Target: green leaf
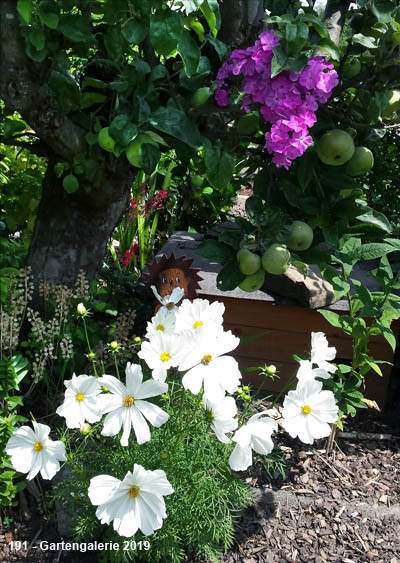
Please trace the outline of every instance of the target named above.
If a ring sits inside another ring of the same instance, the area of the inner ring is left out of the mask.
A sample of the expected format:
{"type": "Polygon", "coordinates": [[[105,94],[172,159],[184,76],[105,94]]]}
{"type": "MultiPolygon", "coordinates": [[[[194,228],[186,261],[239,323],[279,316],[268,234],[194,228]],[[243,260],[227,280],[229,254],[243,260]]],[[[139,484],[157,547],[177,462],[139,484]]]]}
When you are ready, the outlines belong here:
{"type": "Polygon", "coordinates": [[[372,37],[366,36],[360,33],[353,35],[352,38],[353,43],[357,43],[367,48],[377,48],[379,45],[379,41],[376,39],[372,37]]]}
{"type": "Polygon", "coordinates": [[[374,330],[371,330],[370,333],[372,335],[378,335],[382,334],[391,347],[393,351],[394,352],[395,352],[396,346],[396,338],[392,330],[379,320],[376,320],[375,323],[374,330]],[[376,326],[376,331],[375,329],[376,326]]]}
{"type": "Polygon", "coordinates": [[[200,5],[200,9],[202,13],[205,18],[213,36],[216,37],[221,23],[219,8],[217,0],[204,0],[204,2],[200,5]]]}
{"type": "Polygon", "coordinates": [[[287,24],[286,29],[286,38],[288,54],[293,55],[299,53],[305,44],[308,38],[308,26],[304,23],[298,23],[296,24],[287,24]]]}
{"type": "Polygon", "coordinates": [[[156,52],[167,57],[174,51],[175,51],[184,31],[183,18],[176,12],[169,10],[159,10],[150,16],[150,41],[156,52]]]}
{"type": "Polygon", "coordinates": [[[262,222],[265,217],[265,206],[262,201],[259,197],[254,195],[248,198],[245,203],[245,208],[249,221],[254,225],[260,224],[260,220],[262,222]]]}
{"type": "Polygon", "coordinates": [[[217,277],[217,288],[222,291],[229,291],[233,290],[244,280],[246,276],[240,272],[236,258],[232,258],[230,261],[225,264],[219,273],[217,277]]]}
{"type": "Polygon", "coordinates": [[[400,250],[400,239],[389,238],[385,238],[384,241],[387,243],[392,245],[396,250],[400,250]]]}
{"type": "Polygon", "coordinates": [[[181,0],[183,4],[186,14],[188,15],[193,12],[199,9],[202,2],[202,0],[181,0]]]}
{"type": "Polygon", "coordinates": [[[205,31],[203,26],[200,22],[196,21],[192,21],[190,24],[190,29],[192,29],[196,34],[200,42],[203,42],[204,40],[205,31]]]}
{"type": "Polygon", "coordinates": [[[139,126],[147,122],[149,118],[150,114],[150,107],[146,100],[141,96],[135,96],[133,103],[133,116],[134,120],[139,126]]]}
{"type": "Polygon", "coordinates": [[[240,246],[240,243],[243,237],[242,231],[238,230],[224,230],[219,237],[220,241],[233,247],[234,248],[232,249],[239,250],[240,246]]]}
{"type": "Polygon", "coordinates": [[[78,109],[80,105],[80,91],[78,86],[72,78],[67,75],[57,71],[52,71],[50,76],[49,83],[50,87],[55,93],[67,112],[73,110],[78,109]]]}
{"type": "Polygon", "coordinates": [[[379,366],[374,360],[374,359],[369,356],[366,354],[361,354],[361,357],[364,362],[374,371],[379,375],[382,377],[383,377],[383,375],[382,371],[379,366]]]}
{"type": "Polygon", "coordinates": [[[206,148],[205,153],[205,162],[207,173],[207,178],[214,187],[221,189],[225,189],[231,180],[234,170],[234,159],[230,154],[224,151],[219,147],[212,147],[210,148],[206,148]]]}
{"type": "Polygon", "coordinates": [[[314,165],[317,161],[317,153],[310,151],[306,151],[303,156],[299,160],[297,171],[297,178],[301,187],[303,191],[307,188],[313,178],[314,165]]]}
{"type": "Polygon", "coordinates": [[[340,274],[339,274],[333,267],[329,266],[324,269],[323,275],[332,285],[334,289],[335,293],[335,299],[339,299],[345,295],[350,291],[350,284],[342,278],[340,274]]]}
{"type": "Polygon", "coordinates": [[[83,16],[76,14],[62,14],[59,21],[58,30],[68,39],[73,42],[86,42],[93,41],[93,37],[91,31],[91,25],[90,20],[83,16]]]}
{"type": "Polygon", "coordinates": [[[95,92],[85,92],[81,95],[80,102],[80,107],[83,109],[93,106],[93,105],[102,103],[107,100],[107,97],[103,94],[95,92]]]}
{"type": "Polygon", "coordinates": [[[333,326],[337,328],[341,328],[342,326],[340,320],[340,316],[339,314],[329,310],[323,309],[318,309],[318,312],[333,326]]]}
{"type": "Polygon", "coordinates": [[[190,77],[197,72],[199,66],[200,60],[200,50],[195,40],[191,36],[189,31],[184,30],[183,34],[178,44],[177,49],[183,61],[184,65],[184,69],[187,76],[190,77]]]}
{"type": "Polygon", "coordinates": [[[169,107],[159,107],[156,111],[152,113],[149,120],[152,126],[161,131],[174,137],[175,137],[192,148],[197,148],[201,143],[201,139],[200,134],[196,126],[187,116],[182,110],[169,107]]]}
{"type": "Polygon", "coordinates": [[[362,304],[362,308],[361,315],[364,317],[376,317],[380,316],[382,312],[381,309],[375,301],[370,291],[358,280],[352,279],[353,284],[357,289],[356,297],[359,299],[362,304]]]}
{"type": "Polygon", "coordinates": [[[39,16],[42,23],[50,29],[57,29],[59,22],[59,18],[57,14],[51,12],[47,12],[41,11],[40,12],[39,16]]]}
{"type": "Polygon", "coordinates": [[[339,61],[340,59],[340,54],[339,49],[335,43],[330,39],[328,37],[324,37],[317,43],[316,47],[318,47],[318,49],[322,50],[328,53],[333,60],[339,61]]]}
{"type": "Polygon", "coordinates": [[[89,77],[85,77],[81,85],[82,90],[86,88],[87,87],[99,89],[103,88],[108,86],[109,85],[101,80],[100,80],[89,77]]]}
{"type": "Polygon", "coordinates": [[[145,24],[141,21],[134,18],[130,18],[123,24],[122,29],[122,34],[126,40],[130,43],[137,44],[141,43],[145,38],[147,34],[147,30],[145,24]]]}
{"type": "Polygon", "coordinates": [[[370,9],[375,16],[379,23],[389,23],[392,19],[397,8],[397,3],[389,0],[374,0],[371,4],[370,9]]]}
{"type": "Polygon", "coordinates": [[[208,42],[212,44],[216,51],[221,61],[222,61],[226,60],[229,56],[231,52],[231,48],[228,45],[211,35],[208,35],[207,40],[208,42]]]}
{"type": "Polygon", "coordinates": [[[231,247],[224,243],[215,240],[207,239],[199,244],[196,249],[196,253],[211,261],[220,263],[224,263],[230,261],[234,257],[236,261],[235,252],[231,247]]]}
{"type": "Polygon", "coordinates": [[[23,23],[27,25],[30,23],[32,15],[32,0],[18,0],[17,5],[17,10],[21,19],[22,19],[23,23]]]}
{"type": "Polygon", "coordinates": [[[109,129],[109,134],[113,139],[119,143],[124,147],[128,145],[138,134],[138,129],[136,125],[132,123],[130,117],[124,114],[120,114],[115,117],[110,124],[109,129]]]}
{"type": "Polygon", "coordinates": [[[271,79],[278,75],[281,71],[285,69],[285,66],[288,58],[286,54],[281,46],[278,46],[273,48],[274,55],[271,64],[271,79]]]}
{"type": "Polygon", "coordinates": [[[75,175],[71,174],[68,174],[63,180],[63,186],[66,192],[71,193],[72,193],[76,192],[79,188],[79,182],[75,175]]]}
{"type": "Polygon", "coordinates": [[[391,224],[384,214],[374,210],[375,209],[368,208],[368,211],[356,217],[359,221],[364,222],[362,223],[372,224],[378,227],[388,233],[391,233],[393,229],[392,228],[391,224]]]}
{"type": "Polygon", "coordinates": [[[37,51],[40,51],[44,49],[45,45],[45,36],[41,29],[34,29],[29,33],[28,38],[31,44],[35,47],[37,51]]]}
{"type": "Polygon", "coordinates": [[[142,165],[143,171],[147,174],[151,174],[155,169],[160,159],[160,151],[158,146],[148,143],[143,143],[140,148],[140,158],[142,165]]]}
{"type": "Polygon", "coordinates": [[[115,27],[110,27],[104,37],[104,43],[108,53],[113,61],[120,59],[124,54],[127,48],[127,43],[124,37],[122,32],[119,28],[115,27]]]}
{"type": "Polygon", "coordinates": [[[313,27],[322,38],[327,38],[330,36],[326,27],[318,17],[312,14],[304,13],[305,14],[300,14],[299,19],[300,21],[308,23],[313,27]]]}
{"type": "Polygon", "coordinates": [[[270,167],[266,167],[261,169],[256,175],[254,179],[253,194],[266,201],[268,200],[269,192],[272,188],[273,176],[272,176],[270,167]]]}
{"type": "Polygon", "coordinates": [[[353,252],[352,257],[358,260],[370,260],[374,259],[379,258],[395,250],[394,247],[387,244],[381,243],[367,243],[362,245],[353,252]]]}
{"type": "Polygon", "coordinates": [[[39,51],[35,48],[33,46],[31,43],[27,43],[25,49],[27,56],[31,59],[36,62],[43,62],[46,58],[48,54],[47,48],[39,51]]]}

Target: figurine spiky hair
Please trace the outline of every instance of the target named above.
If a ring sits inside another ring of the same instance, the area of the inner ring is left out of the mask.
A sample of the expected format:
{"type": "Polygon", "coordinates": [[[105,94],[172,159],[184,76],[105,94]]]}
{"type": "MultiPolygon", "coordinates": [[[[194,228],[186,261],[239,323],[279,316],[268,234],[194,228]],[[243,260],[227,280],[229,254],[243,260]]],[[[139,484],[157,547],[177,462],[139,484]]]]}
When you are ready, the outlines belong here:
{"type": "Polygon", "coordinates": [[[185,292],[185,297],[192,299],[197,298],[197,291],[200,287],[199,283],[202,279],[198,274],[201,268],[191,268],[192,259],[188,259],[183,256],[177,258],[173,252],[170,256],[163,254],[159,260],[155,258],[149,266],[149,271],[146,282],[149,285],[155,285],[157,290],[162,297],[171,294],[175,287],[181,287],[185,292]]]}

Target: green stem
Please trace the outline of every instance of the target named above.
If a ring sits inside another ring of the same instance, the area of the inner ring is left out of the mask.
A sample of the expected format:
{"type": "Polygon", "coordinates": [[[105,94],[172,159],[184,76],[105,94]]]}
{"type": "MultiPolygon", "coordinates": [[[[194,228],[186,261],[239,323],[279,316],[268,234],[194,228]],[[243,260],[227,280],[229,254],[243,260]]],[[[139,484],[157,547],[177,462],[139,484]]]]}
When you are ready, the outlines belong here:
{"type": "Polygon", "coordinates": [[[159,218],[159,211],[157,211],[153,219],[149,237],[148,239],[147,248],[147,257],[149,254],[153,246],[153,243],[157,227],[159,218]]]}
{"type": "Polygon", "coordinates": [[[139,255],[140,265],[141,270],[144,270],[146,263],[146,243],[144,235],[144,217],[139,214],[137,218],[138,230],[139,255]]]}
{"type": "Polygon", "coordinates": [[[120,374],[119,371],[118,364],[116,356],[116,353],[113,353],[114,359],[114,363],[118,379],[121,380],[120,374]]]}
{"type": "MultiPolygon", "coordinates": [[[[92,350],[91,348],[87,330],[85,318],[83,317],[82,317],[84,328],[85,336],[89,352],[89,354],[92,354],[92,350]]],[[[93,359],[91,360],[95,376],[97,377],[98,376],[96,368],[95,362],[93,359]]]]}

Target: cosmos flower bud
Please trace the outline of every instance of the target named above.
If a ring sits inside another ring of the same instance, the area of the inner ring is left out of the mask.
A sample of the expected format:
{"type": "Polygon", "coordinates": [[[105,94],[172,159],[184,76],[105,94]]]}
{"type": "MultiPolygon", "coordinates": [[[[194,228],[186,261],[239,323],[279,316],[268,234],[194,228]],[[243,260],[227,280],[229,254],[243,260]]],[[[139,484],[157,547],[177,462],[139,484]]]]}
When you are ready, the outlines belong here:
{"type": "Polygon", "coordinates": [[[87,314],[87,310],[83,303],[79,303],[77,306],[77,313],[81,316],[85,316],[87,314]]]}

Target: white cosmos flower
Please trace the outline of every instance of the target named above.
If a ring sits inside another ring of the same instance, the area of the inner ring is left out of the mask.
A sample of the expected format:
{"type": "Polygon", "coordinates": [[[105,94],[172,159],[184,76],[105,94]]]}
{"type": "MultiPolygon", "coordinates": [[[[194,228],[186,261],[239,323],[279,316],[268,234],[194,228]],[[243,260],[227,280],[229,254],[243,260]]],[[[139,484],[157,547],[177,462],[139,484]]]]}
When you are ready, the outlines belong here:
{"type": "Polygon", "coordinates": [[[168,420],[169,415],[156,405],[144,400],[162,394],[168,390],[168,385],[152,379],[144,382],[141,366],[128,363],[126,369],[126,385],[113,376],[105,375],[99,378],[99,382],[110,391],[103,396],[103,413],[107,413],[101,434],[107,436],[115,436],[123,426],[123,432],[120,440],[121,446],[127,446],[131,430],[133,427],[138,444],[143,444],[151,439],[150,431],[146,419],[155,427],[159,427],[168,420]]]}
{"type": "Polygon", "coordinates": [[[265,455],[269,454],[273,449],[274,445],[271,436],[273,432],[277,430],[278,426],[276,421],[268,415],[275,412],[271,410],[267,410],[252,416],[247,423],[238,430],[236,432],[232,439],[237,444],[229,457],[229,464],[232,469],[236,471],[245,471],[252,463],[252,450],[260,454],[265,455]]]}
{"type": "Polygon", "coordinates": [[[317,439],[329,436],[331,429],[329,423],[334,423],[338,417],[338,410],[333,393],[327,390],[322,390],[322,382],[315,380],[308,380],[303,383],[299,382],[296,389],[288,392],[284,400],[282,413],[283,419],[282,425],[292,438],[298,437],[304,443],[311,444],[317,439]]]}
{"type": "Polygon", "coordinates": [[[188,299],[184,300],[177,311],[176,316],[176,332],[180,332],[189,329],[194,330],[218,332],[222,331],[223,315],[225,308],[224,304],[219,302],[210,303],[206,299],[193,299],[193,303],[188,299]]]}
{"type": "Polygon", "coordinates": [[[336,372],[337,367],[329,363],[331,361],[335,358],[336,354],[336,347],[329,347],[327,339],[323,332],[318,332],[316,333],[312,332],[311,335],[311,362],[318,365],[318,367],[323,369],[330,373],[336,372]]]}
{"type": "Polygon", "coordinates": [[[145,469],[140,465],[134,463],[133,472],[128,472],[122,481],[109,475],[99,475],[91,479],[88,491],[88,495],[92,504],[97,506],[96,515],[102,524],[108,524],[113,521],[113,528],[120,536],[131,537],[140,529],[144,535],[148,536],[162,527],[163,520],[167,515],[163,496],[171,495],[174,491],[163,470],[150,471],[145,469]]]}
{"type": "Polygon", "coordinates": [[[101,387],[96,377],[83,374],[77,377],[74,373],[72,379],[64,382],[66,388],[64,404],[57,408],[56,413],[66,418],[66,423],[69,428],[79,428],[83,423],[87,421],[91,423],[99,421],[102,415],[100,408],[98,397],[101,392],[101,387]]]}
{"type": "Polygon", "coordinates": [[[175,329],[175,314],[171,314],[168,310],[161,308],[154,317],[153,316],[150,322],[147,322],[147,329],[146,338],[151,338],[151,336],[159,331],[165,334],[173,334],[175,329]]]}
{"type": "Polygon", "coordinates": [[[232,441],[226,435],[227,432],[232,432],[238,428],[238,421],[234,418],[237,414],[237,406],[233,397],[226,396],[222,400],[214,401],[210,399],[204,398],[204,407],[206,410],[206,417],[210,420],[213,429],[218,439],[224,443],[229,443],[232,441]]]}
{"type": "Polygon", "coordinates": [[[233,357],[224,355],[237,347],[240,340],[229,331],[217,334],[202,332],[195,336],[191,343],[190,350],[183,358],[178,367],[179,371],[187,371],[182,379],[183,386],[194,394],[198,394],[204,383],[204,396],[210,399],[215,400],[224,396],[225,392],[232,393],[238,389],[241,377],[237,362],[233,357]]]}
{"type": "Polygon", "coordinates": [[[317,377],[324,379],[329,379],[331,374],[324,369],[320,368],[312,368],[312,362],[308,360],[300,360],[300,365],[298,371],[296,375],[298,379],[302,383],[309,380],[313,380],[317,377]]]}
{"type": "Polygon", "coordinates": [[[40,472],[44,479],[51,479],[61,467],[59,461],[66,461],[65,452],[65,447],[63,441],[53,441],[48,436],[50,432],[50,427],[36,422],[32,420],[33,430],[27,426],[20,427],[9,440],[6,446],[6,453],[11,456],[11,461],[14,468],[21,473],[28,473],[27,479],[31,480],[40,472]]]}
{"type": "Polygon", "coordinates": [[[151,336],[149,341],[143,343],[139,352],[138,356],[143,359],[152,370],[152,377],[157,380],[164,382],[166,378],[169,367],[177,367],[181,359],[181,357],[187,343],[186,334],[177,335],[165,334],[161,331],[158,331],[151,336]]]}
{"type": "Polygon", "coordinates": [[[161,297],[154,285],[152,285],[151,288],[155,296],[162,306],[160,310],[172,312],[176,312],[178,303],[181,301],[184,296],[184,289],[180,287],[174,288],[171,294],[161,297]]]}

